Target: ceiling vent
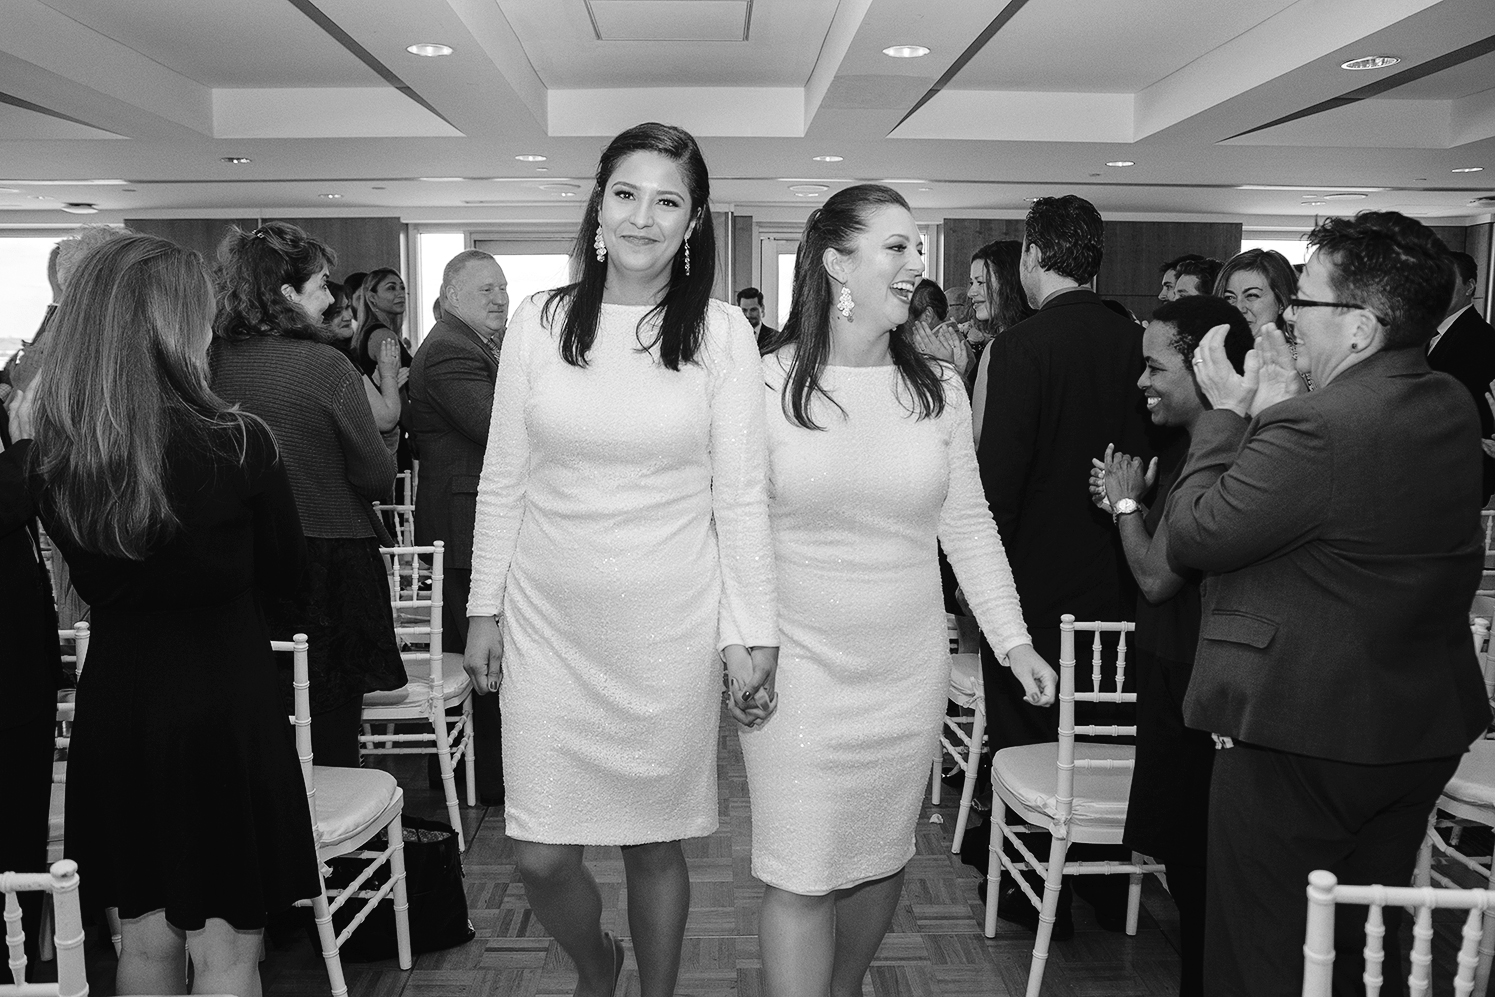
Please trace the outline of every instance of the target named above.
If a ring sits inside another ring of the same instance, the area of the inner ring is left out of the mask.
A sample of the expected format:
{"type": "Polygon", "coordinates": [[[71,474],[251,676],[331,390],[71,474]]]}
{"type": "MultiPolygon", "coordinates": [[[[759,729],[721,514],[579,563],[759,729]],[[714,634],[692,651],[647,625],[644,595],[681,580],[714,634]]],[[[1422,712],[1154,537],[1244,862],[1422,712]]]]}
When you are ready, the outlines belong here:
{"type": "Polygon", "coordinates": [[[597,41],[713,41],[744,42],[748,40],[753,0],[585,0],[597,41]]]}

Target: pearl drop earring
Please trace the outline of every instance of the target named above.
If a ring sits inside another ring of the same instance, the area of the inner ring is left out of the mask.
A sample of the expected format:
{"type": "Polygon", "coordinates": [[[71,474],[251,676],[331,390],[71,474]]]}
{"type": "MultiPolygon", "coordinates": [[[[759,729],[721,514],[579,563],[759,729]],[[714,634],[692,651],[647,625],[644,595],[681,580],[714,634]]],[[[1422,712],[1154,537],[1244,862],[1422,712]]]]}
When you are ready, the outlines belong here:
{"type": "Polygon", "coordinates": [[[847,321],[852,321],[852,314],[855,304],[848,286],[843,284],[840,291],[836,305],[837,310],[847,321]]]}
{"type": "Polygon", "coordinates": [[[594,241],[594,246],[596,254],[596,258],[598,262],[605,262],[607,257],[607,249],[603,237],[600,225],[598,226],[594,241]]]}

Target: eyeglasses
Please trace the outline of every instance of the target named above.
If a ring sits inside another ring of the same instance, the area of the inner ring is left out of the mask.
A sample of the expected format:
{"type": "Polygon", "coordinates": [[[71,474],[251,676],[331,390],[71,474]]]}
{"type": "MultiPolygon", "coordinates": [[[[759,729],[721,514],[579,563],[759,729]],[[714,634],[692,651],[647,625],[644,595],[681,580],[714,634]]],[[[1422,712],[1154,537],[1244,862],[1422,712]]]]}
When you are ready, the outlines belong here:
{"type": "Polygon", "coordinates": [[[1337,302],[1298,298],[1294,297],[1288,300],[1287,307],[1297,309],[1319,307],[1366,310],[1383,325],[1389,326],[1390,322],[1385,318],[1368,307],[1362,304],[1350,302],[1337,302]]]}

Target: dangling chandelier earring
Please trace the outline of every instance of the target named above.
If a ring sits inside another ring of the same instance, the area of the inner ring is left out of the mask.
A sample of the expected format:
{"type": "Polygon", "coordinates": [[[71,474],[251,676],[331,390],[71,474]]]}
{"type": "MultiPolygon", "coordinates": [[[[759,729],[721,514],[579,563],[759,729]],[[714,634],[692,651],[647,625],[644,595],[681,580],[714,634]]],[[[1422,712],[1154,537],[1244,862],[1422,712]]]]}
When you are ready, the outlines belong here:
{"type": "Polygon", "coordinates": [[[684,244],[684,272],[687,277],[691,274],[690,249],[688,239],[684,244]]]}
{"type": "Polygon", "coordinates": [[[594,241],[594,246],[596,254],[596,258],[598,262],[605,262],[607,257],[607,249],[603,237],[600,225],[598,226],[594,241]]]}
{"type": "Polygon", "coordinates": [[[837,311],[848,321],[852,321],[852,314],[855,304],[848,286],[843,284],[840,291],[836,305],[837,311]]]}

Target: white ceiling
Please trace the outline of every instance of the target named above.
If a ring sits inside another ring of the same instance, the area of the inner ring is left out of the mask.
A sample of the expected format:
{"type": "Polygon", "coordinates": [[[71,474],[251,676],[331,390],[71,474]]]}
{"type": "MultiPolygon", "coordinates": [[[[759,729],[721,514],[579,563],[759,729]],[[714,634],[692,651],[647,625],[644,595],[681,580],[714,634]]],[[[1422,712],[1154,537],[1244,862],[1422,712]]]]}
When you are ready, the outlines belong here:
{"type": "Polygon", "coordinates": [[[1027,197],[1075,190],[1113,216],[1235,218],[1251,225],[1295,225],[1327,211],[1386,206],[1453,221],[1489,216],[1469,200],[1495,191],[1495,52],[1344,106],[1283,121],[1495,35],[1492,0],[1267,0],[1231,4],[1170,0],[502,0],[0,0],[0,189],[0,226],[75,224],[57,209],[67,200],[98,204],[100,222],[144,214],[381,213],[421,222],[575,217],[579,203],[539,184],[570,180],[584,193],[605,137],[643,119],[673,120],[696,131],[712,169],[715,201],[761,217],[802,215],[814,202],[787,189],[804,178],[837,185],[890,178],[924,181],[899,185],[924,218],[954,213],[1021,214],[1027,197]],[[1346,73],[1339,63],[1370,53],[1402,58],[1390,71],[1346,73]],[[1374,188],[1363,201],[1305,204],[1341,187],[1374,188]],[[424,59],[404,51],[414,41],[451,44],[452,57],[424,59]],[[889,59],[881,49],[911,42],[932,49],[921,59],[889,59]],[[121,179],[127,184],[38,187],[24,181],[121,179]],[[515,160],[522,153],[549,157],[537,165],[515,160]]]}

